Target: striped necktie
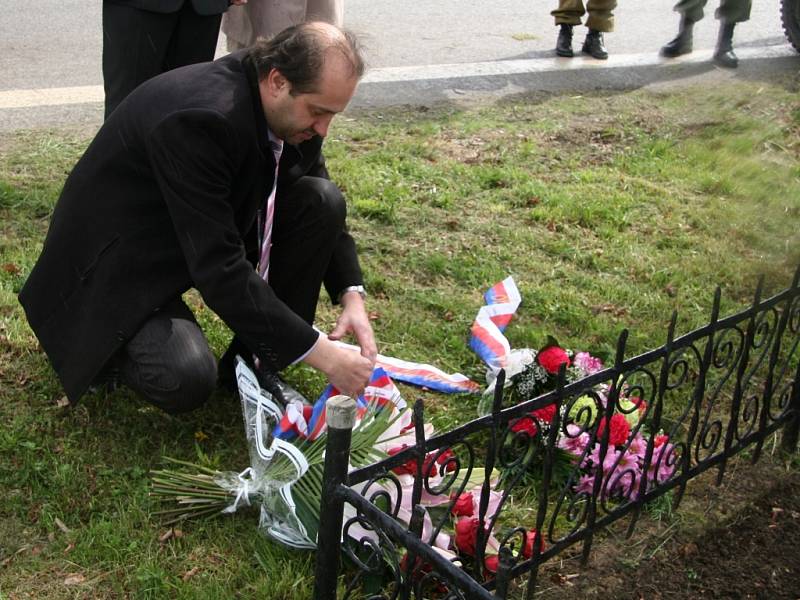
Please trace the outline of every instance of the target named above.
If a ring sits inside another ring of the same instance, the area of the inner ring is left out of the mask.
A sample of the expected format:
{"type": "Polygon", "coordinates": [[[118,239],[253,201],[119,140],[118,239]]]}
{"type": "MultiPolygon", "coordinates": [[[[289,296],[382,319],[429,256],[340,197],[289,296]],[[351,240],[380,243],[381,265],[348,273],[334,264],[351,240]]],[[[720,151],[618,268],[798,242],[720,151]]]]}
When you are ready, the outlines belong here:
{"type": "Polygon", "coordinates": [[[275,158],[275,169],[273,186],[267,199],[261,250],[260,258],[257,269],[259,274],[265,281],[268,279],[269,263],[271,245],[271,238],[274,213],[278,174],[278,169],[283,147],[283,142],[270,138],[269,143],[275,158]]]}

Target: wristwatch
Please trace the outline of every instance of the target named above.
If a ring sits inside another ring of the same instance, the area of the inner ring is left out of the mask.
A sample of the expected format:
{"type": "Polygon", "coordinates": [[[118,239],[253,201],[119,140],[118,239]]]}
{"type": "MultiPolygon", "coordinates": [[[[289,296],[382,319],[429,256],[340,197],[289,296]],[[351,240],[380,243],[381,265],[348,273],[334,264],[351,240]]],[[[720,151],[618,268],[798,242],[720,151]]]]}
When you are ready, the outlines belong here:
{"type": "Polygon", "coordinates": [[[342,297],[349,292],[357,292],[364,300],[367,294],[363,285],[352,285],[354,286],[349,286],[343,289],[339,294],[338,301],[341,302],[342,297]]]}

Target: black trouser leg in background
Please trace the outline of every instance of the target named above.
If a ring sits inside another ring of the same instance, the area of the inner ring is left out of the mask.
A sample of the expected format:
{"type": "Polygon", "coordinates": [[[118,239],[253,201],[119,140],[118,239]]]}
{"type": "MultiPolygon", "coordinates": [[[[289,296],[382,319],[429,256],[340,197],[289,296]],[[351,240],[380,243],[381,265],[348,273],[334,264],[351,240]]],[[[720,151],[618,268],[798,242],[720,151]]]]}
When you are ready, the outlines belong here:
{"type": "Polygon", "coordinates": [[[109,116],[122,100],[142,82],[167,70],[189,64],[213,60],[222,15],[201,16],[195,13],[190,2],[185,2],[183,7],[175,13],[160,13],[104,2],[103,7],[103,72],[105,95],[105,119],[109,116]]]}

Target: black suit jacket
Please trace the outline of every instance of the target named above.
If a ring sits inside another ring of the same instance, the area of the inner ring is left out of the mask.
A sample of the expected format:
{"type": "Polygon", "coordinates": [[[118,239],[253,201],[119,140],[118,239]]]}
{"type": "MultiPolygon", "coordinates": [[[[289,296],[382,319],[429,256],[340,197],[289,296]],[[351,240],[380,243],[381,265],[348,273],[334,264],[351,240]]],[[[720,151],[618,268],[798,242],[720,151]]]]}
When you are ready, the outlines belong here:
{"type": "MultiPolygon", "coordinates": [[[[313,328],[286,306],[254,270],[253,259],[258,253],[256,216],[274,182],[274,158],[269,145],[255,70],[244,50],[216,61],[175,69],[145,82],[124,100],[102,127],[68,178],[54,212],[41,255],[19,296],[30,323],[52,363],[70,400],[77,401],[108,360],[159,307],[194,286],[206,303],[263,362],[279,370],[310,348],[318,336],[313,328]]],[[[319,136],[294,147],[286,144],[281,160],[279,190],[303,175],[327,177],[319,136]]],[[[323,283],[334,298],[347,285],[362,282],[353,240],[346,232],[340,238],[323,283]]]]}
{"type": "Polygon", "coordinates": [[[229,5],[228,0],[105,0],[113,3],[132,7],[153,12],[166,13],[171,13],[176,12],[182,7],[185,2],[190,2],[195,12],[201,15],[209,15],[220,14],[226,11],[229,5]]]}

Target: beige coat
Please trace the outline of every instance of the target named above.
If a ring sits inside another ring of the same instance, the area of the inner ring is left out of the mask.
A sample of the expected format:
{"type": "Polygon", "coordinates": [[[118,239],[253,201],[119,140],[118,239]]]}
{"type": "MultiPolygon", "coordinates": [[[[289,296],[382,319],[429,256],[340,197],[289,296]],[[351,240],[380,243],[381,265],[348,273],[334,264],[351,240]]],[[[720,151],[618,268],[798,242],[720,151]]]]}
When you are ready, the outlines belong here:
{"type": "Polygon", "coordinates": [[[268,38],[278,33],[289,26],[312,20],[326,21],[340,27],[343,25],[344,0],[249,0],[247,4],[229,7],[222,20],[222,31],[226,35],[228,51],[234,51],[251,45],[259,37],[268,38]]]}

